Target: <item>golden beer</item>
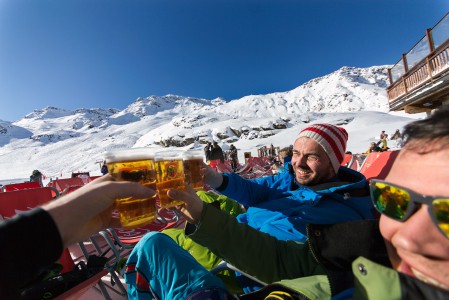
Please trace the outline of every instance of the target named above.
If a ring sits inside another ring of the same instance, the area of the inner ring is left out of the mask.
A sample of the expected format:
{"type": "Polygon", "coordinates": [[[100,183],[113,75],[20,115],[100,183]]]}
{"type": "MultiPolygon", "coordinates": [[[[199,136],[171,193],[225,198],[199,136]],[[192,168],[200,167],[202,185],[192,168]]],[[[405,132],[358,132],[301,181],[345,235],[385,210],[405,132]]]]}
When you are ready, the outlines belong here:
{"type": "Polygon", "coordinates": [[[195,150],[188,150],[183,153],[183,164],[186,184],[191,185],[193,189],[198,190],[203,189],[203,176],[201,170],[203,167],[203,152],[195,150]]]}
{"type": "Polygon", "coordinates": [[[172,199],[168,197],[167,192],[170,188],[171,189],[185,190],[185,181],[183,163],[182,157],[180,151],[166,151],[162,152],[157,152],[154,159],[156,172],[157,176],[156,186],[159,197],[161,207],[166,208],[173,207],[184,203],[183,201],[177,200],[172,199]]]}
{"type": "MultiPolygon", "coordinates": [[[[156,173],[154,167],[154,154],[148,148],[134,148],[123,150],[112,152],[106,154],[106,160],[109,174],[117,181],[132,181],[154,189],[156,180],[156,173]]],[[[151,223],[156,217],[156,197],[138,199],[131,197],[116,199],[116,207],[120,215],[120,221],[123,228],[128,229],[145,225],[151,223]]]]}

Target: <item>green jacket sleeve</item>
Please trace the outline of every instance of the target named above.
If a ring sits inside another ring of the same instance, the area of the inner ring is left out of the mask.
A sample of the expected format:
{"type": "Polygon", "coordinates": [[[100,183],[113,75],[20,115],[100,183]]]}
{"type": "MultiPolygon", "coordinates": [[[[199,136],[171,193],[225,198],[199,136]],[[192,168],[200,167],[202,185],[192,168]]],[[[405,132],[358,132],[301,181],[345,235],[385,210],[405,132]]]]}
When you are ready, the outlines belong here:
{"type": "Polygon", "coordinates": [[[313,257],[308,245],[291,241],[281,241],[265,233],[260,232],[245,224],[238,223],[235,217],[229,215],[221,211],[210,205],[205,205],[201,222],[193,233],[189,234],[191,229],[195,225],[189,224],[186,227],[186,234],[196,242],[208,248],[217,255],[221,257],[226,261],[243,271],[267,283],[278,281],[282,279],[290,279],[307,276],[325,274],[324,270],[313,257]]]}

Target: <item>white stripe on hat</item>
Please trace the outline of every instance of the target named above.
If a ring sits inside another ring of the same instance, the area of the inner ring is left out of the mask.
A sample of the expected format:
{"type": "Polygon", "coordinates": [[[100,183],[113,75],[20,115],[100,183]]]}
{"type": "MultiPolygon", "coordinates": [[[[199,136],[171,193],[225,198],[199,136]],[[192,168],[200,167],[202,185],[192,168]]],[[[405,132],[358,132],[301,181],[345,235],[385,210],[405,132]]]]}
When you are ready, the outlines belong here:
{"type": "Polygon", "coordinates": [[[333,167],[336,173],[337,173],[341,163],[344,157],[345,150],[348,137],[346,130],[330,124],[314,124],[304,129],[299,133],[298,137],[308,137],[314,139],[324,150],[328,156],[333,167]]]}

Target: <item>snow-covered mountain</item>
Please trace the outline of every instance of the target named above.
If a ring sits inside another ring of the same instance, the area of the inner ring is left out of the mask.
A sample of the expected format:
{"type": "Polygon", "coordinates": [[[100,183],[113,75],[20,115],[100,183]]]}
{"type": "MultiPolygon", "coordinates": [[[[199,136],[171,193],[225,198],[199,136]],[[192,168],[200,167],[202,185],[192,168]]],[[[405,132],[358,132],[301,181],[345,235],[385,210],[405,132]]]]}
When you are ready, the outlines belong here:
{"type": "Polygon", "coordinates": [[[73,171],[87,171],[99,173],[98,162],[102,161],[106,151],[117,148],[144,147],[154,148],[169,147],[200,148],[208,141],[216,140],[226,149],[230,143],[234,143],[243,156],[243,151],[252,151],[254,156],[258,147],[272,143],[281,146],[292,144],[296,134],[310,122],[327,122],[344,126],[350,134],[348,150],[353,142],[352,151],[358,152],[366,148],[366,144],[358,146],[353,136],[368,141],[374,137],[370,133],[364,137],[359,131],[366,126],[380,130],[390,126],[400,128],[412,119],[388,114],[388,103],[385,89],[388,83],[387,66],[364,68],[344,67],[326,76],[314,79],[290,91],[261,95],[252,95],[229,101],[219,98],[211,100],[173,95],[139,98],[123,110],[98,108],[70,110],[52,107],[33,111],[21,119],[14,122],[0,121],[0,179],[27,177],[33,169],[40,169],[47,177],[68,176],[73,171]],[[370,124],[363,124],[368,118],[370,124]],[[383,119],[383,124],[377,121],[383,119]]]}

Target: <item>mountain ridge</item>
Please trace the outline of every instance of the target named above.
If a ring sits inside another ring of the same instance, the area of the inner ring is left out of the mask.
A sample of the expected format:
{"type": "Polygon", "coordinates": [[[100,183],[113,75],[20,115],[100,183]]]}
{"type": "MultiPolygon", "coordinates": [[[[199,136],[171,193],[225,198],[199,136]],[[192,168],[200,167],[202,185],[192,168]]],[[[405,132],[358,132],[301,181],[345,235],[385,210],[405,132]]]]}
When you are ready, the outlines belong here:
{"type": "MultiPolygon", "coordinates": [[[[343,67],[332,73],[309,81],[288,92],[279,92],[263,95],[251,95],[228,101],[218,98],[212,100],[168,94],[164,96],[151,96],[144,98],[138,98],[122,110],[111,108],[84,108],[71,110],[49,107],[33,111],[21,119],[14,122],[0,121],[0,164],[4,169],[23,168],[29,172],[28,163],[39,169],[45,167],[50,177],[60,173],[62,164],[73,170],[96,169],[96,163],[101,160],[106,152],[117,148],[146,147],[157,149],[165,147],[202,148],[207,141],[217,140],[225,149],[230,144],[258,146],[284,136],[296,135],[299,130],[311,122],[326,122],[350,128],[357,112],[372,111],[382,114],[388,113],[388,102],[385,88],[388,84],[387,65],[367,68],[343,67]],[[23,158],[14,160],[19,155],[23,158]]],[[[287,146],[291,141],[283,139],[287,146]]]]}

